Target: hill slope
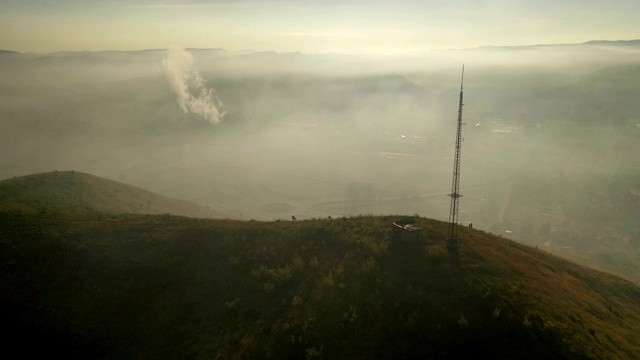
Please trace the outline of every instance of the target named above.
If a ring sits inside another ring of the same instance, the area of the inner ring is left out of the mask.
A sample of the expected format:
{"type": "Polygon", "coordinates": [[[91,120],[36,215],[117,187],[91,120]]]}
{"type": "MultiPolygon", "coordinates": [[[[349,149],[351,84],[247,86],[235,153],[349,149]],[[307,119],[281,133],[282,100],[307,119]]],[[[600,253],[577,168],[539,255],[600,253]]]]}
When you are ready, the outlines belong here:
{"type": "Polygon", "coordinates": [[[366,217],[271,223],[192,219],[168,216],[61,217],[0,213],[0,305],[3,329],[11,335],[6,344],[30,355],[41,349],[68,357],[113,358],[328,358],[497,358],[630,359],[640,352],[640,289],[630,282],[565,261],[539,250],[468,228],[460,228],[460,255],[449,256],[445,244],[446,223],[419,218],[410,219],[423,228],[421,243],[409,244],[391,240],[388,229],[395,217],[366,217]]]}
{"type": "Polygon", "coordinates": [[[168,198],[133,186],[75,171],[63,172],[53,172],[37,174],[0,181],[0,211],[15,212],[34,214],[42,212],[70,212],[74,213],[95,212],[111,214],[171,214],[191,217],[212,218],[232,218],[231,216],[185,201],[168,198]]]}

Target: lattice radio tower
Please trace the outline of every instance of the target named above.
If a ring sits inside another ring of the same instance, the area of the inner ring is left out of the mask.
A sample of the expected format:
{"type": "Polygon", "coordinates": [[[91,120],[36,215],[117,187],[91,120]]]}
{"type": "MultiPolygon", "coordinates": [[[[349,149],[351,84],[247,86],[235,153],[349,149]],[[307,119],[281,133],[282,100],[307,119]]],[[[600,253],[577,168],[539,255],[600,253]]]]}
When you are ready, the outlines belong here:
{"type": "Polygon", "coordinates": [[[463,196],[459,193],[460,177],[461,146],[462,138],[462,126],[464,125],[462,121],[463,97],[464,65],[463,65],[462,70],[461,87],[459,97],[459,102],[457,128],[456,142],[453,172],[452,187],[451,193],[447,195],[451,197],[448,230],[447,248],[451,251],[457,251],[457,228],[458,216],[459,198],[463,196]]]}

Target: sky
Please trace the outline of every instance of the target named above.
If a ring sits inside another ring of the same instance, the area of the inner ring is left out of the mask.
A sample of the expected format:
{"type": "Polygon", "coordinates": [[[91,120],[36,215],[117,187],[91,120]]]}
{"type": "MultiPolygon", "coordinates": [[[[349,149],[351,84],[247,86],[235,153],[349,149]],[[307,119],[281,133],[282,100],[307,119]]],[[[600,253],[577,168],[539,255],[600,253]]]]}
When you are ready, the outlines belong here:
{"type": "Polygon", "coordinates": [[[561,43],[579,43],[591,40],[628,40],[640,38],[640,0],[509,0],[459,0],[455,1],[433,0],[264,0],[260,1],[190,0],[0,0],[0,49],[40,53],[59,51],[132,50],[175,47],[222,48],[231,51],[245,50],[316,53],[362,53],[393,54],[418,52],[433,49],[470,48],[489,45],[504,46],[561,43]]]}

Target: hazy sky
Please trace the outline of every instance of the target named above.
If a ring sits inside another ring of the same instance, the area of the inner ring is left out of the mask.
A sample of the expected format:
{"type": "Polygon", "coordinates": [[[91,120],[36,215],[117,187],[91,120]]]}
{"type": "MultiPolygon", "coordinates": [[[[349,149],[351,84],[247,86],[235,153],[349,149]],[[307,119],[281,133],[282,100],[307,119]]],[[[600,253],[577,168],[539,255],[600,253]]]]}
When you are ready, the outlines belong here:
{"type": "Polygon", "coordinates": [[[640,1],[636,0],[484,0],[461,0],[455,1],[433,0],[272,0],[250,1],[200,0],[0,0],[0,48],[25,52],[49,52],[63,50],[86,50],[164,48],[175,46],[240,50],[246,49],[307,52],[396,53],[443,48],[476,47],[486,45],[518,45],[548,43],[576,43],[592,40],[627,40],[640,38],[640,1]]]}

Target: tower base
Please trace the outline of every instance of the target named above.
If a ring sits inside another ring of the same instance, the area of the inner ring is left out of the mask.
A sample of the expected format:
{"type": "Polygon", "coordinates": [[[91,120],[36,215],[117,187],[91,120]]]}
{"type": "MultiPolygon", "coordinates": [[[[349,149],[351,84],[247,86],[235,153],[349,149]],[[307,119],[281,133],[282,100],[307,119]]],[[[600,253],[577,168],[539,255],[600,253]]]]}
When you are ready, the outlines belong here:
{"type": "Polygon", "coordinates": [[[458,251],[458,244],[457,239],[453,238],[449,238],[451,239],[447,239],[447,248],[450,253],[457,253],[458,251]]]}

